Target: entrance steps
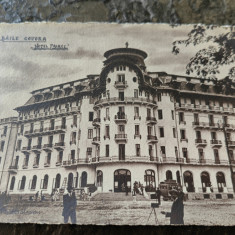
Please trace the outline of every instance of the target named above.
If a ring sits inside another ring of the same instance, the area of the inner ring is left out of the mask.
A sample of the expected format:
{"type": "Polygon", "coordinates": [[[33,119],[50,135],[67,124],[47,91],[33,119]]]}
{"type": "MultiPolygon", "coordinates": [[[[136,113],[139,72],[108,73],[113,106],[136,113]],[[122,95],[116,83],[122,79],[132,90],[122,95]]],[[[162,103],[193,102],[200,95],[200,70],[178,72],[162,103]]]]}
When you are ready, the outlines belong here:
{"type": "MultiPolygon", "coordinates": [[[[98,193],[91,198],[91,201],[133,201],[133,197],[131,193],[127,193],[129,194],[127,196],[126,193],[121,193],[123,192],[118,193],[109,192],[105,193],[98,193]]],[[[136,197],[136,201],[146,201],[150,199],[147,199],[142,195],[137,194],[136,197]]]]}

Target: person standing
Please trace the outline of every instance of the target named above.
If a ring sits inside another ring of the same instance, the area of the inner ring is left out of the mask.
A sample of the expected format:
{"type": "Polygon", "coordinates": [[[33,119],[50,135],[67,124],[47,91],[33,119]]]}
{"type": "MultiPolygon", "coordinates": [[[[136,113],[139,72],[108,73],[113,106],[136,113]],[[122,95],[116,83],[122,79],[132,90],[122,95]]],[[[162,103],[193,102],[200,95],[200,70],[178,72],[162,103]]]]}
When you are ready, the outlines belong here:
{"type": "Polygon", "coordinates": [[[126,183],[125,188],[126,196],[128,196],[128,192],[129,190],[127,185],[126,183]]]}
{"type": "Polygon", "coordinates": [[[39,196],[39,191],[37,191],[37,193],[35,195],[35,201],[37,201],[39,196]]]}
{"type": "Polygon", "coordinates": [[[161,192],[159,188],[159,186],[156,191],[156,197],[158,201],[158,204],[161,205],[161,192]]]}
{"type": "Polygon", "coordinates": [[[67,190],[65,190],[63,197],[63,211],[62,216],[64,216],[64,223],[68,223],[69,218],[70,216],[71,222],[72,224],[76,224],[76,198],[74,190],[71,188],[67,188],[67,190]]]}
{"type": "Polygon", "coordinates": [[[184,225],[184,206],[183,202],[184,194],[181,190],[181,192],[178,192],[177,196],[175,195],[173,195],[174,199],[174,201],[171,208],[171,212],[161,212],[161,213],[166,215],[166,217],[170,217],[170,224],[173,225],[184,225]]]}

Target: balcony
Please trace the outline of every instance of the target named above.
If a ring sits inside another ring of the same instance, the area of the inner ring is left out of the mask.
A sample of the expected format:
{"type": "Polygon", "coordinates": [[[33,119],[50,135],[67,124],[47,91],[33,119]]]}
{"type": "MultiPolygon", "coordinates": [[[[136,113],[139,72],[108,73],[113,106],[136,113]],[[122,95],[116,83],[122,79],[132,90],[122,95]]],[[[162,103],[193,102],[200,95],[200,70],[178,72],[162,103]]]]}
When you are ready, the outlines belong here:
{"type": "Polygon", "coordinates": [[[195,143],[197,147],[205,147],[207,145],[207,141],[204,139],[195,139],[195,143]]]}
{"type": "Polygon", "coordinates": [[[115,141],[118,142],[127,142],[127,134],[115,134],[115,141]]]}
{"type": "Polygon", "coordinates": [[[153,107],[157,107],[157,102],[151,99],[147,98],[133,97],[134,98],[126,97],[124,99],[120,99],[117,97],[113,97],[115,98],[108,98],[97,100],[94,105],[96,106],[94,107],[102,106],[107,104],[111,105],[112,104],[116,105],[121,104],[137,104],[148,105],[153,107]]]}
{"type": "Polygon", "coordinates": [[[32,129],[28,131],[23,132],[25,133],[23,134],[27,137],[31,136],[35,133],[34,132],[32,129]]]}
{"type": "Polygon", "coordinates": [[[62,166],[65,167],[71,167],[81,164],[81,165],[85,164],[90,163],[88,159],[86,158],[84,159],[72,159],[67,161],[63,161],[62,166]]]}
{"type": "Polygon", "coordinates": [[[65,142],[57,142],[59,143],[55,143],[54,148],[58,150],[63,150],[65,147],[65,142]]]}
{"type": "Polygon", "coordinates": [[[61,166],[62,165],[62,161],[57,161],[56,164],[56,166],[61,166]]]}
{"type": "Polygon", "coordinates": [[[9,166],[9,167],[8,171],[12,173],[17,173],[18,167],[18,165],[13,165],[9,166]]]}
{"type": "Polygon", "coordinates": [[[2,134],[1,133],[1,137],[6,137],[6,133],[2,134]]]}
{"type": "Polygon", "coordinates": [[[33,168],[38,168],[39,167],[39,163],[34,163],[33,166],[33,168]]]}
{"type": "Polygon", "coordinates": [[[148,142],[151,143],[157,143],[158,141],[157,136],[149,135],[147,137],[148,142]]]}
{"type": "Polygon", "coordinates": [[[199,159],[198,162],[200,164],[214,164],[214,160],[210,159],[199,159]]]}
{"type": "Polygon", "coordinates": [[[199,122],[193,122],[192,124],[195,130],[196,129],[217,129],[219,128],[218,125],[217,125],[214,123],[199,122]]]}
{"type": "Polygon", "coordinates": [[[110,156],[108,157],[105,156],[101,157],[93,157],[91,161],[91,163],[106,163],[121,162],[143,162],[147,163],[154,162],[159,162],[159,159],[157,157],[149,156],[124,156],[121,158],[117,156],[110,156]]]}
{"type": "Polygon", "coordinates": [[[127,123],[127,115],[123,114],[117,114],[117,116],[116,114],[114,118],[115,122],[115,123],[119,124],[123,123],[127,123]]]}
{"type": "Polygon", "coordinates": [[[56,126],[55,129],[55,133],[60,133],[65,132],[66,128],[66,125],[58,125],[60,126],[56,126]]]}
{"type": "Polygon", "coordinates": [[[213,148],[214,147],[221,147],[222,145],[222,144],[221,140],[218,140],[214,139],[210,141],[210,142],[213,148]]]}
{"type": "Polygon", "coordinates": [[[53,144],[44,144],[43,146],[43,150],[46,151],[52,151],[53,144]]]}
{"type": "Polygon", "coordinates": [[[141,116],[137,115],[134,115],[134,120],[138,119],[141,120],[141,116]]]}
{"type": "Polygon", "coordinates": [[[180,163],[184,163],[184,159],[182,158],[174,158],[162,157],[162,162],[165,163],[177,163],[175,164],[180,163]]]}
{"type": "Polygon", "coordinates": [[[31,150],[31,146],[27,146],[29,147],[22,147],[21,151],[24,153],[29,153],[31,150]]]}
{"type": "Polygon", "coordinates": [[[235,147],[235,141],[229,141],[227,142],[229,147],[235,147]]]}
{"type": "Polygon", "coordinates": [[[157,122],[156,118],[154,117],[146,117],[146,120],[147,124],[156,124],[157,122]]]}
{"type": "Polygon", "coordinates": [[[94,127],[95,126],[100,126],[101,119],[99,118],[95,118],[92,123],[94,127]]]}
{"type": "Polygon", "coordinates": [[[44,167],[49,167],[50,165],[50,163],[44,163],[44,167]]]}
{"type": "Polygon", "coordinates": [[[186,158],[185,161],[185,163],[192,164],[196,164],[198,161],[195,159],[190,158],[186,158]]]}
{"type": "Polygon", "coordinates": [[[42,145],[36,145],[32,147],[32,151],[36,152],[40,152],[42,147],[42,145]]]}
{"type": "Polygon", "coordinates": [[[225,124],[225,128],[228,130],[235,130],[235,125],[231,124],[225,124]]]}
{"type": "Polygon", "coordinates": [[[115,88],[120,88],[124,89],[124,88],[128,87],[127,82],[128,81],[115,81],[115,85],[114,83],[115,88]]]}
{"type": "Polygon", "coordinates": [[[22,164],[22,169],[28,169],[28,164],[24,164],[23,166],[22,164]]]}
{"type": "Polygon", "coordinates": [[[99,145],[100,143],[100,137],[94,137],[92,143],[92,144],[99,145]]]}

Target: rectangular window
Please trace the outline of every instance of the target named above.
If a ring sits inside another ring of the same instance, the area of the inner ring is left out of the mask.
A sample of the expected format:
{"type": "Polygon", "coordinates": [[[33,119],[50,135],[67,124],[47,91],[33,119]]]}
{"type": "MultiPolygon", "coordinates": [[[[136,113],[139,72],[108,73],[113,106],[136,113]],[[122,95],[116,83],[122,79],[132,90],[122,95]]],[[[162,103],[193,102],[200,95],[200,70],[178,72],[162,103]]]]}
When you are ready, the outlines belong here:
{"type": "Polygon", "coordinates": [[[106,108],[106,119],[109,119],[109,108],[106,108]]]}
{"type": "Polygon", "coordinates": [[[23,134],[24,130],[24,125],[23,123],[20,127],[20,133],[23,134]]]}
{"type": "Polygon", "coordinates": [[[77,126],[77,115],[73,115],[73,125],[76,126],[77,126]]]}
{"type": "Polygon", "coordinates": [[[106,145],[106,149],[105,156],[108,157],[109,157],[109,145],[106,145]]]}
{"type": "Polygon", "coordinates": [[[188,153],[187,148],[182,148],[183,158],[187,159],[188,157],[188,153]]]}
{"type": "Polygon", "coordinates": [[[55,126],[55,120],[53,119],[51,120],[50,121],[50,130],[54,130],[55,126]]]}
{"type": "Polygon", "coordinates": [[[147,131],[148,135],[152,135],[152,126],[147,126],[147,131]]]}
{"type": "Polygon", "coordinates": [[[125,126],[123,125],[119,125],[119,133],[125,133],[125,126]]]}
{"type": "Polygon", "coordinates": [[[173,128],[173,138],[176,138],[176,130],[177,129],[173,128]]]}
{"type": "Polygon", "coordinates": [[[93,148],[89,147],[87,149],[87,157],[91,157],[92,153],[92,149],[93,148]]]}
{"type": "Polygon", "coordinates": [[[151,109],[147,108],[147,117],[151,117],[151,109]]]}
{"type": "Polygon", "coordinates": [[[139,90],[139,96],[142,96],[142,91],[139,90]]]}
{"type": "Polygon", "coordinates": [[[135,89],[134,92],[134,98],[138,98],[138,89],[135,89]]]}
{"type": "Polygon", "coordinates": [[[89,121],[93,121],[93,117],[94,113],[93,112],[89,112],[89,121]]]}
{"type": "Polygon", "coordinates": [[[35,164],[38,165],[39,165],[40,159],[40,154],[37,154],[35,160],[35,164]]]}
{"type": "Polygon", "coordinates": [[[174,120],[174,111],[172,109],[171,112],[172,120],[174,120]]]}
{"type": "Polygon", "coordinates": [[[181,139],[185,140],[186,138],[186,131],[183,129],[180,130],[181,138],[181,139]]]}
{"type": "Polygon", "coordinates": [[[136,156],[140,156],[140,144],[136,144],[136,156]]]}
{"type": "Polygon", "coordinates": [[[184,122],[184,113],[183,112],[179,112],[179,120],[180,124],[182,122],[184,122]]]}
{"type": "Polygon", "coordinates": [[[164,128],[162,127],[159,128],[160,137],[163,138],[164,136],[164,128]]]}
{"type": "Polygon", "coordinates": [[[158,102],[161,102],[161,93],[158,93],[157,96],[158,102]]]}
{"type": "Polygon", "coordinates": [[[139,107],[134,107],[134,117],[137,118],[139,117],[139,107]]]}
{"type": "Polygon", "coordinates": [[[65,134],[60,134],[60,138],[59,136],[60,142],[64,142],[65,134]]]}
{"type": "Polygon", "coordinates": [[[118,82],[124,82],[125,80],[125,74],[119,74],[118,77],[118,82]]]}
{"type": "Polygon", "coordinates": [[[0,149],[3,153],[4,149],[5,141],[1,141],[1,149],[0,149]]]}
{"type": "Polygon", "coordinates": [[[29,155],[26,155],[25,159],[24,160],[24,165],[27,166],[28,166],[29,159],[29,155]]]}
{"type": "Polygon", "coordinates": [[[215,161],[219,161],[219,154],[218,149],[214,149],[214,155],[215,161]]]}
{"type": "Polygon", "coordinates": [[[30,123],[30,133],[33,133],[34,125],[34,123],[30,123]]]}
{"type": "Polygon", "coordinates": [[[226,125],[228,124],[228,117],[227,116],[223,116],[223,124],[226,125]]]}
{"type": "Polygon", "coordinates": [[[227,140],[230,141],[231,141],[231,133],[227,132],[226,135],[227,140]]]}
{"type": "Polygon", "coordinates": [[[135,135],[139,136],[140,134],[139,129],[139,125],[135,125],[135,135]]]}
{"type": "Polygon", "coordinates": [[[47,156],[46,163],[50,165],[51,161],[51,152],[48,152],[47,156]]]}
{"type": "Polygon", "coordinates": [[[159,120],[163,119],[163,114],[162,110],[158,110],[158,118],[159,120]]]}
{"type": "Polygon", "coordinates": [[[7,133],[7,126],[4,126],[4,130],[3,134],[6,135],[7,133]]]}
{"type": "Polygon", "coordinates": [[[213,115],[209,115],[209,124],[210,126],[214,126],[214,119],[213,115]]]}
{"type": "Polygon", "coordinates": [[[108,125],[106,126],[105,127],[105,134],[106,138],[110,138],[110,129],[108,125]]]}
{"type": "Polygon", "coordinates": [[[61,163],[62,163],[63,159],[63,151],[60,151],[58,157],[58,162],[61,163]]]}
{"type": "Polygon", "coordinates": [[[198,113],[194,113],[194,122],[198,124],[199,122],[199,117],[198,113]]]}
{"type": "Polygon", "coordinates": [[[165,146],[160,146],[162,156],[163,154],[163,157],[166,153],[165,146]]]}
{"type": "Polygon", "coordinates": [[[44,127],[44,121],[40,121],[40,132],[42,132],[44,127]]]}
{"type": "Polygon", "coordinates": [[[201,132],[200,131],[196,131],[196,138],[197,140],[201,140],[201,132]]]}
{"type": "Polygon", "coordinates": [[[124,101],[124,92],[119,92],[119,100],[124,101]]]}
{"type": "Polygon", "coordinates": [[[88,129],[88,139],[92,139],[93,137],[93,129],[88,129]]]}
{"type": "Polygon", "coordinates": [[[198,149],[199,157],[199,159],[204,159],[204,154],[203,149],[198,149]]]}
{"type": "Polygon", "coordinates": [[[18,140],[17,143],[17,149],[18,151],[22,149],[21,148],[22,140],[18,140]]]}
{"type": "Polygon", "coordinates": [[[150,157],[153,156],[153,150],[152,145],[149,145],[149,155],[150,157]]]}
{"type": "Polygon", "coordinates": [[[216,136],[216,132],[211,132],[211,136],[212,140],[216,140],[217,139],[216,136]]]}
{"type": "Polygon", "coordinates": [[[231,160],[233,161],[234,159],[234,155],[233,150],[229,150],[229,155],[231,160]]]}

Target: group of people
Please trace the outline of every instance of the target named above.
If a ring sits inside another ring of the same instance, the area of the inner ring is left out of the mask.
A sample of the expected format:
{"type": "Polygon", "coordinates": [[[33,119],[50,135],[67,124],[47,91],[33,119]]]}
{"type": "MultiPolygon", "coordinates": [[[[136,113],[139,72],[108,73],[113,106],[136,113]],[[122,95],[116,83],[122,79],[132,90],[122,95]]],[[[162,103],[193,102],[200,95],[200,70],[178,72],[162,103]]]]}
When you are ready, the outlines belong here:
{"type": "Polygon", "coordinates": [[[59,193],[58,189],[53,189],[52,193],[51,194],[51,199],[52,201],[56,201],[60,199],[59,197],[60,193],[59,193]]]}
{"type": "Polygon", "coordinates": [[[142,184],[139,182],[135,181],[133,185],[133,190],[132,195],[135,196],[137,194],[144,195],[144,188],[143,184],[142,184]]]}
{"type": "Polygon", "coordinates": [[[43,195],[43,191],[41,190],[40,194],[39,191],[36,192],[34,200],[35,198],[35,201],[45,201],[45,195],[43,195]]]}

